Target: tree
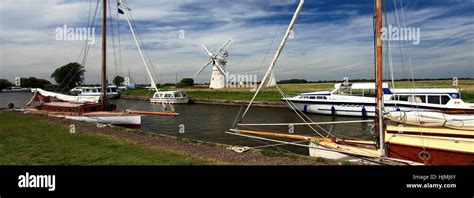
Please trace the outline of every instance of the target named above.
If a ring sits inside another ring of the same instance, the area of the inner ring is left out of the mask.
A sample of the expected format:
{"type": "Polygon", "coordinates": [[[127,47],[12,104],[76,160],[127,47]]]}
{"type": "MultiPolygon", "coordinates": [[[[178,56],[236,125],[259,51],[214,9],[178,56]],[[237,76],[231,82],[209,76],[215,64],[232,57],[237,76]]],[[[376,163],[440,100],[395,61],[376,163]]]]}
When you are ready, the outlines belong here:
{"type": "Polygon", "coordinates": [[[51,74],[51,78],[52,78],[58,83],[59,87],[70,88],[75,87],[83,83],[84,75],[85,71],[83,66],[80,64],[76,62],[72,63],[69,63],[57,69],[51,74]]]}
{"type": "Polygon", "coordinates": [[[125,79],[124,78],[124,77],[118,75],[114,77],[113,82],[116,86],[119,86],[123,84],[125,79]]]}
{"type": "Polygon", "coordinates": [[[292,79],[288,80],[282,80],[277,83],[279,84],[301,84],[308,83],[308,81],[304,79],[292,79]]]}
{"type": "Polygon", "coordinates": [[[5,79],[0,79],[0,89],[5,89],[9,87],[13,86],[13,84],[7,80],[5,79]]]}
{"type": "Polygon", "coordinates": [[[30,88],[38,88],[45,89],[45,87],[51,85],[51,84],[48,80],[36,78],[34,77],[31,77],[27,78],[21,78],[21,87],[30,88]]]}
{"type": "Polygon", "coordinates": [[[177,87],[193,87],[194,85],[194,80],[191,78],[183,78],[177,85],[177,87]]]}

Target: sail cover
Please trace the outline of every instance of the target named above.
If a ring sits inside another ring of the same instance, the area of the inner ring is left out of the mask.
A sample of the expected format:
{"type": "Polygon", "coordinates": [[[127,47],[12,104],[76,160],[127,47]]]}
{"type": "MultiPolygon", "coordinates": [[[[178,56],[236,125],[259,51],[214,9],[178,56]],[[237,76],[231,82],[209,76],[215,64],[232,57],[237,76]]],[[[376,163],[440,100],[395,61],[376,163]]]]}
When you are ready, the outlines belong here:
{"type": "Polygon", "coordinates": [[[74,96],[56,93],[43,90],[38,88],[39,89],[34,89],[30,90],[34,93],[37,93],[45,97],[50,97],[55,98],[62,101],[78,103],[89,103],[87,102],[97,103],[99,102],[100,96],[74,96]]]}
{"type": "Polygon", "coordinates": [[[417,126],[438,127],[446,127],[455,129],[470,130],[474,130],[474,115],[466,114],[467,115],[461,114],[447,114],[435,112],[402,112],[396,111],[398,112],[389,112],[384,116],[393,121],[405,124],[413,125],[417,126]]]}

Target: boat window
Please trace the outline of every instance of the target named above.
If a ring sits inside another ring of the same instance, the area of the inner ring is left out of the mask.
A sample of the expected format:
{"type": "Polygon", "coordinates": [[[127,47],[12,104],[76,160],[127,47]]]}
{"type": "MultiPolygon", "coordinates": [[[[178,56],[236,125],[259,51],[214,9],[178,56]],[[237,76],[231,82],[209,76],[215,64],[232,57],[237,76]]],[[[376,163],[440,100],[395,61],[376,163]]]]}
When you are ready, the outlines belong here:
{"type": "Polygon", "coordinates": [[[110,89],[113,91],[111,92],[116,92],[118,90],[115,88],[110,89]]]}
{"type": "Polygon", "coordinates": [[[89,92],[89,89],[86,89],[83,91],[88,92],[89,92]]]}
{"type": "Polygon", "coordinates": [[[444,95],[442,96],[441,97],[441,104],[447,104],[449,102],[450,98],[449,96],[444,95]]]}
{"type": "Polygon", "coordinates": [[[363,96],[364,94],[364,90],[362,89],[352,89],[351,91],[351,95],[356,96],[363,96]]]}
{"type": "Polygon", "coordinates": [[[422,103],[426,103],[426,95],[416,95],[414,96],[410,96],[408,100],[410,102],[422,103]]]}
{"type": "Polygon", "coordinates": [[[181,97],[179,93],[174,93],[174,97],[177,98],[181,97]]]}
{"type": "Polygon", "coordinates": [[[433,104],[440,104],[440,96],[438,95],[435,96],[431,95],[429,96],[428,97],[428,103],[433,104]]]}
{"type": "Polygon", "coordinates": [[[424,103],[426,100],[426,96],[414,95],[416,96],[410,95],[412,96],[408,96],[408,102],[424,103]]]}
{"type": "Polygon", "coordinates": [[[427,102],[426,97],[428,96],[424,95],[417,95],[417,103],[418,101],[418,97],[421,101],[421,103],[426,103],[427,102]]]}
{"type": "Polygon", "coordinates": [[[375,94],[375,89],[368,89],[364,90],[364,96],[367,97],[375,97],[376,93],[375,94]]]}
{"type": "Polygon", "coordinates": [[[182,97],[187,97],[187,94],[183,92],[182,95],[182,97]]]}
{"type": "Polygon", "coordinates": [[[167,98],[171,98],[172,96],[172,94],[165,94],[165,96],[163,97],[167,98]]]}
{"type": "Polygon", "coordinates": [[[314,99],[313,100],[317,98],[314,96],[310,96],[310,99],[314,99]]]}
{"type": "Polygon", "coordinates": [[[408,95],[399,95],[399,101],[409,101],[410,96],[408,95]]]}

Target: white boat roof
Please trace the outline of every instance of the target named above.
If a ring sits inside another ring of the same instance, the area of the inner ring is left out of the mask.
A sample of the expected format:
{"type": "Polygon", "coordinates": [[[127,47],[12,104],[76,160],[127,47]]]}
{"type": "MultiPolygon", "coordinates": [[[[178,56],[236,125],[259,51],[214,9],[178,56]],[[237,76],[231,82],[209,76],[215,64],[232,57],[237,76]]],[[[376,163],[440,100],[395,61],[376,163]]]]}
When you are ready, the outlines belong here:
{"type": "MultiPolygon", "coordinates": [[[[349,83],[348,85],[353,89],[375,89],[375,83],[349,83]]],[[[336,85],[335,83],[335,88],[338,89],[343,85],[345,84],[343,83],[337,83],[336,85]]],[[[389,83],[383,83],[382,86],[384,88],[389,88],[391,87],[389,83]]]]}
{"type": "Polygon", "coordinates": [[[414,88],[408,89],[391,89],[392,93],[396,94],[407,93],[419,93],[430,94],[428,93],[440,94],[445,93],[443,94],[450,93],[459,93],[459,90],[454,88],[414,88]]]}
{"type": "MultiPolygon", "coordinates": [[[[98,89],[102,87],[100,86],[83,86],[81,87],[76,87],[72,89],[98,89]]],[[[107,88],[112,88],[117,87],[116,85],[108,85],[107,88]]]]}
{"type": "Polygon", "coordinates": [[[187,93],[184,91],[159,91],[156,93],[187,93]]]}

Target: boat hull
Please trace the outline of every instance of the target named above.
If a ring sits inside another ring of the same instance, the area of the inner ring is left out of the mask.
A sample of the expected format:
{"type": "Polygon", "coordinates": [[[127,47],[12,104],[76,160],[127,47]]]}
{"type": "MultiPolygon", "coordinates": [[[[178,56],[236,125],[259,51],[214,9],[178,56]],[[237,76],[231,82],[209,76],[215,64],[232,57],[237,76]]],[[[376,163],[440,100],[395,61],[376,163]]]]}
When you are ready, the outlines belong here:
{"type": "Polygon", "coordinates": [[[170,99],[156,98],[152,98],[151,97],[150,102],[154,103],[158,103],[175,104],[188,104],[189,102],[189,98],[176,98],[170,99]]]}
{"type": "MultiPolygon", "coordinates": [[[[323,101],[319,102],[313,101],[292,101],[299,110],[306,113],[312,113],[319,114],[345,116],[368,117],[375,117],[375,103],[362,103],[340,102],[331,102],[323,101]]],[[[423,106],[422,104],[414,105],[404,105],[387,102],[385,102],[384,107],[386,112],[397,111],[407,112],[414,111],[458,111],[460,112],[473,111],[469,109],[443,108],[435,108],[427,106],[423,106]]]]}
{"type": "Polygon", "coordinates": [[[464,153],[446,150],[439,149],[425,148],[416,146],[402,145],[397,144],[387,143],[387,156],[391,158],[401,159],[411,161],[422,163],[428,165],[474,165],[474,153],[464,153]],[[429,160],[427,158],[429,154],[429,160]]]}
{"type": "Polygon", "coordinates": [[[386,153],[387,157],[411,161],[422,163],[428,165],[474,165],[474,135],[472,131],[451,129],[447,128],[437,127],[405,126],[404,127],[388,125],[385,136],[386,153]]]}
{"type": "Polygon", "coordinates": [[[104,115],[94,114],[96,115],[92,114],[91,115],[71,116],[65,116],[66,119],[89,122],[93,122],[101,124],[112,124],[112,125],[128,127],[133,128],[139,128],[141,125],[141,116],[137,115],[110,115],[106,114],[104,115]]]}

